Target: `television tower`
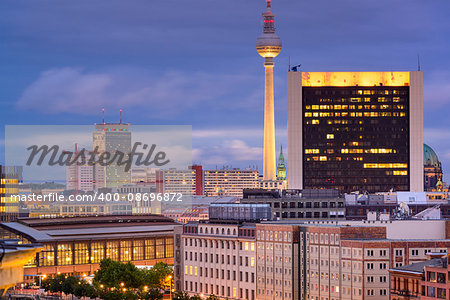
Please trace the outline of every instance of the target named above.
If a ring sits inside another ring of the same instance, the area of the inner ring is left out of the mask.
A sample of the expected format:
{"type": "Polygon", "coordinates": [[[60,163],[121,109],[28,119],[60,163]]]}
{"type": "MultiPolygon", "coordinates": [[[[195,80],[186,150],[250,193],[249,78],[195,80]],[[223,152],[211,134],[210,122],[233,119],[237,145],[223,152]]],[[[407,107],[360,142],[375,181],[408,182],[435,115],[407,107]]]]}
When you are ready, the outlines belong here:
{"type": "Polygon", "coordinates": [[[267,6],[266,12],[262,14],[263,33],[258,38],[256,42],[256,48],[259,55],[265,58],[264,66],[265,68],[265,99],[264,122],[264,139],[263,162],[263,180],[276,180],[276,164],[275,141],[274,107],[274,98],[273,75],[274,62],[273,59],[280,53],[282,46],[281,40],[276,33],[274,21],[274,16],[271,11],[271,0],[266,0],[267,6]]]}

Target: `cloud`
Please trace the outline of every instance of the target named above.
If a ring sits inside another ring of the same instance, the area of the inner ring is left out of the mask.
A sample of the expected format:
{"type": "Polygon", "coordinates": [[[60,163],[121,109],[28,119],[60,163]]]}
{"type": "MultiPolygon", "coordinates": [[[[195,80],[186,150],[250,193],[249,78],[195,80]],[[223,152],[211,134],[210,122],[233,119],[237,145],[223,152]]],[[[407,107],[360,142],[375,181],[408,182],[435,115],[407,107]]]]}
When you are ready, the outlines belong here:
{"type": "Polygon", "coordinates": [[[450,104],[450,72],[446,71],[436,71],[426,75],[425,77],[424,90],[424,105],[425,109],[433,109],[446,105],[450,104]]]}
{"type": "Polygon", "coordinates": [[[255,102],[255,86],[256,78],[246,74],[211,74],[203,72],[167,71],[161,74],[156,74],[140,69],[117,69],[106,72],[89,72],[82,68],[65,67],[52,69],[42,72],[36,80],[24,90],[16,105],[19,110],[32,110],[47,114],[74,113],[87,115],[98,114],[99,110],[104,107],[117,110],[120,108],[135,109],[157,117],[175,115],[197,108],[213,107],[217,109],[233,108],[240,109],[245,108],[250,109],[248,102],[255,102]],[[230,105],[230,98],[235,98],[238,93],[241,98],[230,105]],[[248,91],[241,92],[244,87],[248,91]]]}
{"type": "Polygon", "coordinates": [[[225,140],[219,145],[214,146],[198,148],[193,151],[193,159],[195,162],[199,162],[205,165],[226,164],[230,164],[235,162],[239,164],[243,162],[253,162],[261,160],[262,156],[262,147],[254,147],[250,146],[245,142],[238,139],[232,140],[225,140]]]}

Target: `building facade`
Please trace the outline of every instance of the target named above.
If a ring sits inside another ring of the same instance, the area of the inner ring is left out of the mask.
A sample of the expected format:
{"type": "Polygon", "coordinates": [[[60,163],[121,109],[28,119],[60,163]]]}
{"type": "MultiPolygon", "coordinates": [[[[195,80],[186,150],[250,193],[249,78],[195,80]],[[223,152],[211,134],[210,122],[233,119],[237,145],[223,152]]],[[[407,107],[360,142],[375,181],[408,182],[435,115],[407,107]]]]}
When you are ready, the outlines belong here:
{"type": "Polygon", "coordinates": [[[301,220],[305,221],[312,220],[341,220],[345,219],[345,199],[337,190],[285,190],[279,191],[259,189],[257,190],[245,190],[243,198],[239,203],[250,203],[269,204],[272,210],[274,220],[301,220]]]}
{"type": "Polygon", "coordinates": [[[314,188],[338,189],[345,192],[357,191],[378,192],[385,192],[391,189],[403,191],[423,191],[423,72],[288,72],[288,150],[289,156],[288,187],[293,189],[314,188]]]}
{"type": "MultiPolygon", "coordinates": [[[[99,164],[90,165],[86,158],[84,162],[80,156],[76,163],[66,166],[66,190],[85,191],[93,191],[105,187],[105,168],[99,164]]],[[[73,154],[78,157],[79,153],[76,145],[73,154]]],[[[89,156],[93,151],[87,151],[83,149],[86,154],[85,158],[89,156]]]]}
{"type": "Polygon", "coordinates": [[[237,223],[225,224],[219,222],[215,223],[208,222],[183,225],[183,232],[174,238],[179,240],[179,248],[176,248],[175,269],[175,289],[185,291],[191,294],[204,295],[214,294],[222,299],[256,299],[256,254],[255,225],[245,225],[237,223]]]}
{"type": "Polygon", "coordinates": [[[243,189],[253,189],[259,187],[259,176],[257,170],[224,169],[222,170],[204,170],[204,196],[235,196],[241,198],[243,195],[243,189]]]}
{"type": "Polygon", "coordinates": [[[10,196],[19,194],[19,184],[23,182],[22,173],[22,167],[12,166],[0,166],[0,222],[6,222],[13,221],[18,218],[19,214],[19,203],[10,196]]]}
{"type": "Polygon", "coordinates": [[[422,262],[409,264],[405,266],[389,269],[390,277],[391,300],[422,299],[448,299],[450,290],[449,275],[450,268],[448,266],[448,253],[436,252],[438,253],[429,252],[427,254],[428,260],[422,262]]]}
{"type": "Polygon", "coordinates": [[[270,299],[299,299],[299,255],[299,235],[298,226],[269,224],[256,224],[256,233],[257,245],[256,249],[257,265],[257,299],[265,300],[270,299]]]}
{"type": "MultiPolygon", "coordinates": [[[[94,151],[96,150],[100,153],[108,152],[112,157],[119,152],[125,155],[123,161],[127,159],[126,155],[131,152],[131,139],[130,124],[120,123],[103,123],[101,124],[95,124],[95,130],[93,133],[93,145],[94,151]]],[[[131,168],[127,171],[125,165],[120,165],[116,162],[103,166],[103,170],[105,183],[105,187],[116,187],[122,185],[131,183],[131,168]]]]}
{"type": "Polygon", "coordinates": [[[444,221],[430,221],[354,222],[350,221],[334,224],[325,222],[318,224],[300,225],[300,265],[300,299],[328,299],[332,300],[341,299],[389,299],[390,295],[389,269],[427,260],[427,252],[439,252],[444,253],[450,244],[449,235],[447,230],[448,222],[444,221]]]}
{"type": "Polygon", "coordinates": [[[105,258],[110,258],[114,260],[125,262],[131,261],[134,265],[151,266],[158,262],[173,264],[173,236],[174,228],[180,226],[171,219],[155,215],[148,215],[144,216],[103,216],[39,219],[33,218],[21,219],[17,222],[0,223],[0,238],[9,239],[18,239],[24,244],[38,243],[43,245],[43,250],[36,255],[36,259],[25,266],[25,275],[51,275],[59,273],[78,275],[91,275],[98,269],[100,261],[105,258]]]}

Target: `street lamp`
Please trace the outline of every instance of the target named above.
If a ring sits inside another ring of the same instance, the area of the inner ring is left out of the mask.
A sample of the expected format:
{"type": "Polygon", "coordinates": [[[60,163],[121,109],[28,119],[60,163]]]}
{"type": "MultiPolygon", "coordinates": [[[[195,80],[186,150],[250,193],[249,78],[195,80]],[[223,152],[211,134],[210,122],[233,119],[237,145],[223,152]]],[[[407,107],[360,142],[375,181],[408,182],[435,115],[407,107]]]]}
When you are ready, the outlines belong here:
{"type": "Polygon", "coordinates": [[[168,278],[170,281],[170,285],[169,296],[171,300],[173,299],[172,296],[172,275],[169,275],[168,278]]]}

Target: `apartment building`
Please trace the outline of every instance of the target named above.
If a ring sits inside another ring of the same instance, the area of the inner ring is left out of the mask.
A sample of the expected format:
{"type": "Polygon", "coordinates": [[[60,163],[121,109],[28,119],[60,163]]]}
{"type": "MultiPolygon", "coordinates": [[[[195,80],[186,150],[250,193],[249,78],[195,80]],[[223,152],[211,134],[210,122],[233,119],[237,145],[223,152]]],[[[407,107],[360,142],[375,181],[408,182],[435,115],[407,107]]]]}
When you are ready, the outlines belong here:
{"type": "Polygon", "coordinates": [[[220,196],[224,195],[229,196],[234,196],[242,198],[244,189],[253,189],[259,187],[259,174],[257,170],[224,169],[220,170],[216,169],[217,170],[204,170],[204,196],[220,196]]]}
{"type": "Polygon", "coordinates": [[[427,259],[426,253],[433,252],[445,252],[450,243],[446,221],[410,221],[376,222],[368,223],[347,221],[347,222],[312,224],[299,225],[300,237],[300,257],[299,261],[300,277],[300,299],[327,299],[331,300],[344,299],[389,299],[389,269],[409,264],[413,262],[419,262],[427,259]],[[421,230],[414,230],[420,226],[421,230]]]}
{"type": "Polygon", "coordinates": [[[257,256],[257,300],[276,299],[299,299],[298,278],[298,245],[298,226],[288,225],[264,224],[256,224],[257,256]]]}
{"type": "Polygon", "coordinates": [[[389,270],[390,280],[390,300],[396,300],[423,299],[448,299],[450,288],[449,279],[448,254],[439,252],[437,253],[429,252],[427,255],[428,260],[422,262],[410,264],[405,266],[394,268],[389,270]]]}
{"type": "Polygon", "coordinates": [[[271,209],[266,205],[238,205],[234,204],[231,208],[229,204],[223,211],[222,217],[218,216],[220,210],[215,210],[214,214],[215,218],[211,218],[207,221],[185,224],[183,229],[175,232],[175,289],[185,291],[193,295],[205,295],[214,294],[222,299],[256,299],[256,263],[256,228],[255,224],[256,220],[255,216],[270,215],[266,211],[271,209]],[[229,209],[243,211],[234,215],[226,214],[229,209]],[[253,212],[247,214],[244,212],[253,212]]]}

